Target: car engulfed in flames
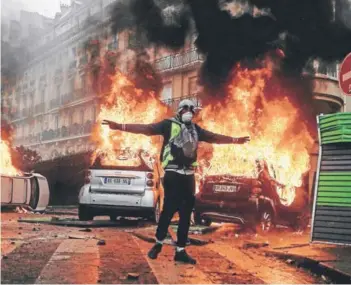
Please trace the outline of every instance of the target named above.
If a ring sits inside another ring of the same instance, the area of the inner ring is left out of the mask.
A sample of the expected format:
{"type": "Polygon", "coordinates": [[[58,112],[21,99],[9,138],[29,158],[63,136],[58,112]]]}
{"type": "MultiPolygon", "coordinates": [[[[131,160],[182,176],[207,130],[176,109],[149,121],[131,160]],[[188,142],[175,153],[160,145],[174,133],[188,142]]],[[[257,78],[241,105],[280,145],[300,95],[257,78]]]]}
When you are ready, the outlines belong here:
{"type": "MultiPolygon", "coordinates": [[[[258,184],[247,191],[249,196],[256,191],[257,197],[262,196],[260,191],[265,187],[270,189],[272,193],[269,197],[275,197],[275,203],[282,209],[294,209],[300,191],[307,193],[306,187],[303,181],[310,168],[310,151],[314,143],[313,134],[310,133],[310,125],[299,105],[293,100],[294,96],[292,89],[282,83],[273,73],[275,62],[268,57],[255,69],[248,69],[237,65],[233,71],[233,75],[224,89],[224,93],[219,96],[203,96],[202,101],[202,109],[195,117],[195,122],[209,131],[235,137],[250,135],[251,139],[250,143],[243,145],[221,145],[199,144],[198,157],[199,166],[196,173],[197,187],[197,194],[200,188],[212,179],[233,179],[237,181],[244,179],[240,184],[245,185],[258,184]],[[257,166],[257,160],[265,162],[265,172],[257,166]],[[258,178],[263,173],[267,176],[258,178]]],[[[97,125],[92,136],[96,144],[96,148],[92,161],[102,152],[106,153],[101,163],[106,165],[135,166],[140,163],[135,155],[140,149],[154,157],[158,156],[161,149],[162,141],[158,136],[148,136],[111,130],[106,126],[100,124],[104,120],[109,120],[121,123],[155,123],[173,116],[170,106],[161,101],[158,95],[153,91],[138,89],[130,77],[117,70],[112,79],[112,85],[109,93],[101,96],[97,125]],[[137,159],[116,159],[113,153],[117,150],[125,149],[137,159]]],[[[211,190],[213,196],[229,195],[233,187],[217,187],[216,194],[211,190]]]]}

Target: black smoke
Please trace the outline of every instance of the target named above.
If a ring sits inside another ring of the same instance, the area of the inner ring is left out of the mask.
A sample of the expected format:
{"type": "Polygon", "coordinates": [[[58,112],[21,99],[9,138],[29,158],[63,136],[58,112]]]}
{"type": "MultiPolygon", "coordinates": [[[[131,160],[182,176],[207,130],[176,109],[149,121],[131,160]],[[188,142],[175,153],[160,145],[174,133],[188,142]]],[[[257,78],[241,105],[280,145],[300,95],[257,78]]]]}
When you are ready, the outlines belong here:
{"type": "Polygon", "coordinates": [[[141,1],[137,0],[129,0],[131,1],[117,3],[112,10],[112,29],[114,33],[127,29],[136,29],[137,38],[146,37],[149,44],[154,44],[168,47],[172,49],[178,49],[184,46],[185,42],[186,34],[189,28],[190,14],[185,12],[184,5],[182,5],[181,1],[163,1],[157,4],[152,0],[145,0],[141,1]],[[168,9],[169,11],[176,10],[170,15],[173,19],[169,19],[163,16],[163,11],[168,9]],[[166,20],[170,20],[169,24],[166,20]]]}
{"type": "Polygon", "coordinates": [[[350,5],[348,0],[336,0],[334,7],[331,0],[241,0],[240,2],[248,4],[251,8],[255,6],[270,11],[267,15],[255,16],[250,12],[234,18],[228,11],[222,9],[219,0],[193,0],[173,1],[131,0],[123,8],[116,6],[112,14],[112,21],[116,30],[134,26],[145,35],[151,44],[160,45],[172,48],[178,48],[183,46],[190,26],[190,21],[194,22],[198,36],[196,44],[200,52],[207,56],[201,70],[201,82],[210,89],[217,89],[226,83],[235,64],[239,62],[244,63],[258,59],[269,51],[274,51],[280,48],[285,54],[283,61],[281,72],[286,75],[299,76],[308,60],[312,58],[319,58],[328,61],[340,60],[351,51],[351,31],[342,19],[347,19],[350,14],[350,5]],[[171,21],[167,23],[162,11],[168,7],[174,7],[171,21]]]}

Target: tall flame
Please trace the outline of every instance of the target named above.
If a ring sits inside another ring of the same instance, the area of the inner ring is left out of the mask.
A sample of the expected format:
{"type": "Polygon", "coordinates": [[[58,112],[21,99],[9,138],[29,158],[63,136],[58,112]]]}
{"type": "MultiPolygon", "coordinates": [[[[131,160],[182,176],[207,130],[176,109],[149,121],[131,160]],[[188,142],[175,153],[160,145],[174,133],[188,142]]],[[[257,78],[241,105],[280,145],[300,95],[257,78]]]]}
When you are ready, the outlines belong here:
{"type": "MultiPolygon", "coordinates": [[[[250,143],[243,145],[213,145],[203,144],[199,150],[199,172],[196,176],[202,178],[208,175],[219,175],[224,174],[254,177],[258,176],[256,165],[257,159],[265,161],[268,165],[271,175],[281,184],[277,189],[278,194],[287,204],[291,204],[295,197],[295,187],[301,187],[303,175],[309,170],[309,150],[313,144],[313,140],[307,129],[305,122],[301,120],[299,110],[289,99],[289,94],[278,94],[274,96],[265,96],[267,82],[272,78],[272,69],[268,63],[267,67],[254,70],[244,69],[238,66],[234,77],[229,86],[227,94],[220,100],[211,99],[201,112],[197,119],[199,124],[206,129],[218,133],[236,137],[250,135],[252,139],[250,143]]],[[[105,119],[121,123],[150,123],[159,121],[169,116],[169,108],[162,103],[154,93],[137,89],[132,81],[118,71],[114,76],[111,91],[104,99],[98,118],[98,123],[105,119]]],[[[115,150],[123,149],[132,154],[144,149],[153,156],[160,151],[161,141],[159,137],[150,137],[117,131],[110,131],[108,127],[99,124],[96,129],[97,148],[93,160],[100,151],[108,154],[101,163],[111,165],[116,165],[115,150]]],[[[119,160],[118,165],[134,166],[139,165],[139,161],[136,156],[129,155],[135,159],[119,160]]]]}
{"type": "Polygon", "coordinates": [[[7,175],[12,176],[21,175],[21,172],[14,167],[12,163],[11,157],[10,146],[8,142],[3,140],[0,140],[0,157],[1,155],[0,162],[0,174],[3,175],[7,175]]]}
{"type": "MultiPolygon", "coordinates": [[[[251,142],[244,145],[213,145],[213,153],[209,159],[205,157],[201,160],[203,167],[203,176],[210,175],[227,174],[252,177],[258,177],[257,169],[255,163],[257,159],[265,161],[268,165],[272,176],[280,183],[286,186],[277,190],[279,195],[287,204],[291,204],[295,197],[295,187],[301,187],[303,175],[310,169],[310,163],[309,151],[313,144],[313,140],[300,116],[299,110],[290,102],[289,97],[282,95],[270,97],[279,99],[268,100],[264,93],[266,83],[272,76],[272,71],[270,67],[253,70],[242,69],[239,65],[236,71],[236,75],[230,84],[228,93],[223,101],[207,105],[201,112],[200,124],[207,129],[215,132],[236,137],[250,135],[251,142]]],[[[201,153],[208,153],[205,147],[201,153]]]]}
{"type": "MultiPolygon", "coordinates": [[[[112,87],[110,94],[105,98],[98,117],[98,123],[105,119],[121,123],[144,123],[144,124],[156,122],[166,117],[169,110],[156,96],[155,92],[146,92],[136,88],[133,82],[119,71],[114,76],[112,87]]],[[[150,137],[142,135],[138,135],[119,131],[110,131],[108,127],[103,125],[99,124],[97,128],[98,147],[93,158],[100,152],[107,154],[103,159],[102,163],[106,165],[114,165],[117,163],[116,158],[116,150],[125,150],[124,154],[128,154],[129,159],[125,160],[118,160],[118,165],[123,166],[137,166],[140,162],[136,154],[140,151],[146,151],[150,156],[155,155],[160,151],[161,141],[159,137],[150,137]]]]}

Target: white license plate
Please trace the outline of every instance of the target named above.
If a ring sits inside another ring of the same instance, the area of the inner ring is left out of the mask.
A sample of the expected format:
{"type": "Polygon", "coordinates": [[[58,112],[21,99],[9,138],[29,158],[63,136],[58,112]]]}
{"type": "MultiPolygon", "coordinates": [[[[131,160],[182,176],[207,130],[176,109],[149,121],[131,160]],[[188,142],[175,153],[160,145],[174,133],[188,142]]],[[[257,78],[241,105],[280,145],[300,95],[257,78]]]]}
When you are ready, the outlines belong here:
{"type": "Polygon", "coordinates": [[[214,185],[213,188],[214,192],[224,192],[233,193],[237,191],[237,186],[233,185],[214,185]]]}
{"type": "Polygon", "coordinates": [[[127,178],[105,178],[105,184],[122,185],[130,185],[131,183],[131,179],[127,178]]]}

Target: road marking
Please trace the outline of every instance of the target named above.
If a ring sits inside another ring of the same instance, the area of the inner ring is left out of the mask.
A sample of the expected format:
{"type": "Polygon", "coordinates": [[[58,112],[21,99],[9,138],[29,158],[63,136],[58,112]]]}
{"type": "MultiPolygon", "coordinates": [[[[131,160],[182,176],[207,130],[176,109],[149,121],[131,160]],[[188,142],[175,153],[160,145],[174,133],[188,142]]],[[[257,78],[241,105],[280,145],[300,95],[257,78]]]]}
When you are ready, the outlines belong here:
{"type": "Polygon", "coordinates": [[[75,284],[79,283],[88,284],[93,284],[97,283],[99,277],[98,270],[100,264],[98,247],[96,239],[90,239],[86,240],[82,239],[77,240],[65,239],[59,246],[41,272],[35,283],[38,284],[49,284],[68,283],[75,284]]]}
{"type": "Polygon", "coordinates": [[[153,244],[145,242],[133,236],[133,238],[138,245],[143,254],[144,257],[148,263],[152,270],[159,284],[207,284],[212,283],[205,273],[204,273],[195,266],[193,265],[187,265],[174,262],[173,258],[174,256],[174,247],[172,247],[164,244],[162,252],[159,255],[157,260],[148,259],[147,254],[152,245],[153,244]]]}

